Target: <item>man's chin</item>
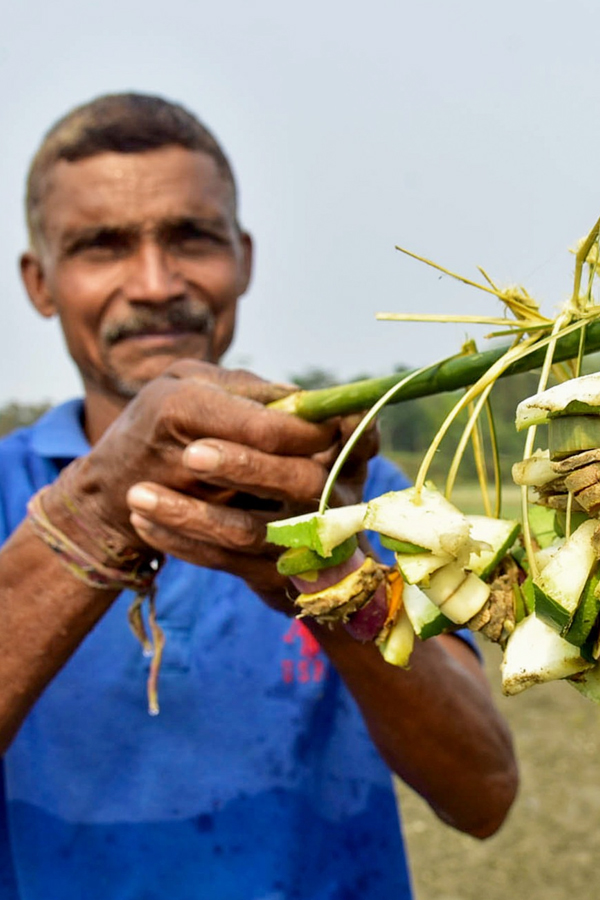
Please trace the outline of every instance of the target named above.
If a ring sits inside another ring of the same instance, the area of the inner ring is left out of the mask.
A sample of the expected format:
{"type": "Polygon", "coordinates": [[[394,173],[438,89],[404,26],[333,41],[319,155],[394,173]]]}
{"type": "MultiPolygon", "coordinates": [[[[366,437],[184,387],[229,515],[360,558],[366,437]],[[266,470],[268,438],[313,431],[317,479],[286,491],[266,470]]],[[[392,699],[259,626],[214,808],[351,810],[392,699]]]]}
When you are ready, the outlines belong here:
{"type": "MultiPolygon", "coordinates": [[[[145,385],[162,375],[171,364],[189,357],[171,356],[163,356],[160,360],[154,359],[151,365],[139,366],[134,369],[126,371],[113,368],[106,373],[106,384],[110,391],[123,399],[129,400],[136,396],[145,385]]],[[[194,356],[193,358],[204,362],[204,357],[194,356]]]]}
{"type": "Polygon", "coordinates": [[[209,342],[205,340],[192,342],[182,342],[175,348],[163,348],[158,353],[155,347],[154,352],[147,354],[136,354],[133,359],[122,358],[127,355],[120,352],[121,348],[117,345],[106,360],[107,380],[115,392],[122,398],[131,399],[148,383],[163,374],[168,367],[179,360],[189,358],[201,361],[210,361],[210,349],[209,342]]]}

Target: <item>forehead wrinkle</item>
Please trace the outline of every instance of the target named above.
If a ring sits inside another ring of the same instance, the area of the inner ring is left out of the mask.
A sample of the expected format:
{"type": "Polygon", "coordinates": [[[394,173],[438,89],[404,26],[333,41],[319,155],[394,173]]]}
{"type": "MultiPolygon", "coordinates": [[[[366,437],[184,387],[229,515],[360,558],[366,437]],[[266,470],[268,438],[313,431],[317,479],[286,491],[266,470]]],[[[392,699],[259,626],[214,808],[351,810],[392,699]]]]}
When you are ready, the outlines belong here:
{"type": "MultiPolygon", "coordinates": [[[[108,218],[119,214],[111,204],[120,196],[124,210],[130,204],[126,195],[130,186],[137,183],[138,188],[142,187],[141,197],[151,203],[157,198],[171,194],[171,183],[180,181],[177,170],[165,172],[165,183],[156,183],[153,167],[146,164],[169,155],[173,159],[173,148],[138,157],[138,163],[144,164],[138,172],[131,165],[132,159],[127,155],[118,155],[119,166],[98,169],[97,156],[73,163],[60,160],[46,173],[44,188],[40,197],[35,224],[38,238],[44,243],[49,230],[70,230],[69,215],[65,216],[67,210],[79,218],[85,228],[84,219],[101,221],[103,206],[108,218]],[[73,181],[70,173],[87,172],[89,177],[85,183],[73,181]],[[56,208],[56,191],[68,193],[61,197],[61,202],[56,208]]],[[[184,166],[178,170],[184,177],[202,187],[199,195],[194,191],[193,201],[189,192],[180,193],[175,205],[185,202],[188,208],[182,217],[174,208],[173,219],[196,221],[227,228],[232,224],[235,230],[240,228],[237,218],[235,194],[230,183],[215,168],[211,157],[175,149],[180,154],[184,152],[184,166]],[[202,172],[207,164],[209,168],[207,179],[202,172]]],[[[129,223],[117,222],[117,228],[130,227],[129,223]]],[[[109,158],[114,154],[101,154],[102,162],[109,158]]],[[[168,207],[164,214],[170,219],[168,207]]],[[[113,222],[107,221],[107,226],[112,227],[113,222]]]]}
{"type": "MultiPolygon", "coordinates": [[[[218,227],[227,228],[230,223],[230,218],[226,213],[214,208],[214,204],[204,199],[201,204],[190,204],[190,206],[205,207],[194,211],[193,207],[186,210],[170,212],[166,210],[146,215],[142,213],[139,219],[120,217],[119,211],[109,210],[103,211],[101,207],[92,201],[89,206],[75,202],[70,208],[73,215],[82,220],[80,225],[68,225],[68,219],[74,217],[67,215],[68,207],[63,206],[64,224],[64,233],[94,233],[101,230],[119,231],[132,230],[149,231],[153,229],[178,227],[185,224],[193,224],[200,227],[218,227]],[[89,225],[85,224],[86,219],[91,220],[89,225]]],[[[90,200],[94,196],[90,191],[90,200]]],[[[123,202],[124,208],[129,204],[123,202]]],[[[84,201],[88,199],[84,196],[84,201]]]]}

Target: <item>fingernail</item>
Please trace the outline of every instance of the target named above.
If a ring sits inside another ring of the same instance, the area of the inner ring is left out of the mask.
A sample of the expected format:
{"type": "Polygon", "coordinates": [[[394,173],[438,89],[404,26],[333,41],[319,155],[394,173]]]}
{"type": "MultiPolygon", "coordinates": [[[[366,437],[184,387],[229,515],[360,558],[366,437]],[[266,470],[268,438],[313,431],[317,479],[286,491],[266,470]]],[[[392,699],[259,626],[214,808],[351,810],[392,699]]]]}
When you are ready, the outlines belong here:
{"type": "Polygon", "coordinates": [[[151,511],[156,508],[158,500],[156,493],[142,485],[134,485],[128,492],[127,499],[130,506],[143,511],[151,511]]]}
{"type": "Polygon", "coordinates": [[[221,452],[213,446],[199,442],[190,444],[186,449],[184,455],[184,463],[196,471],[212,471],[220,465],[221,461],[221,452]]]}

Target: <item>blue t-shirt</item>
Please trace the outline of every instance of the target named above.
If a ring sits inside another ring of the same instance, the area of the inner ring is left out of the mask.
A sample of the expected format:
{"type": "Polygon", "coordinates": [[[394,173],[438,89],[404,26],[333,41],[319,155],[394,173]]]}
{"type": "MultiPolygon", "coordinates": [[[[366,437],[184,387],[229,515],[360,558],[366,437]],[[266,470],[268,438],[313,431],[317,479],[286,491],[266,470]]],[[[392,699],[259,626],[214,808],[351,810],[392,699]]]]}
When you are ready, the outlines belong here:
{"type": "MultiPolygon", "coordinates": [[[[167,639],[159,684],[161,713],[150,717],[144,697],[148,666],[126,620],[132,593],[123,592],[38,700],[4,758],[0,790],[0,900],[328,900],[407,900],[411,894],[391,775],[370,740],[356,704],[304,625],[268,609],[238,578],[169,558],[158,576],[157,612],[167,639]]],[[[74,400],[51,411],[31,428],[20,430],[0,442],[0,538],[3,542],[25,516],[27,500],[68,462],[89,450],[81,425],[82,403],[74,400]]],[[[408,485],[394,466],[380,458],[372,461],[366,498],[408,485]]]]}

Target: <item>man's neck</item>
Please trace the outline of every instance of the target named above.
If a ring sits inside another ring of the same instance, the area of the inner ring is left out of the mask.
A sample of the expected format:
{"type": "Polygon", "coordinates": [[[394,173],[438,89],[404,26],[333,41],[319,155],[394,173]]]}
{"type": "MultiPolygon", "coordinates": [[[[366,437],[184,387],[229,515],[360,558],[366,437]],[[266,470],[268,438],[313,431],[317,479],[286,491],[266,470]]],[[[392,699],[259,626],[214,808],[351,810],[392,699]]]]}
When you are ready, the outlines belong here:
{"type": "Polygon", "coordinates": [[[84,407],[85,411],[84,426],[86,435],[91,445],[95,444],[120,414],[128,402],[125,398],[110,396],[93,388],[86,385],[84,407]]]}

